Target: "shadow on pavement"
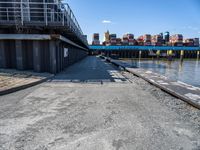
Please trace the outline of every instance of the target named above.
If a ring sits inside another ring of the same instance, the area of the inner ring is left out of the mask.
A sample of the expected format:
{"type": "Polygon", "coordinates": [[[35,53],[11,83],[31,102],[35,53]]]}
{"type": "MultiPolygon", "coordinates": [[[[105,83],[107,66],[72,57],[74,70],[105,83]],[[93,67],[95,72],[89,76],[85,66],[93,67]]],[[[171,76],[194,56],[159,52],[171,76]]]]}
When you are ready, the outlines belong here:
{"type": "Polygon", "coordinates": [[[55,76],[55,78],[50,82],[73,82],[77,83],[84,82],[116,82],[116,80],[125,80],[121,77],[117,75],[119,74],[118,68],[115,67],[105,61],[105,60],[98,57],[93,56],[89,56],[79,62],[69,67],[64,71],[55,76]]]}

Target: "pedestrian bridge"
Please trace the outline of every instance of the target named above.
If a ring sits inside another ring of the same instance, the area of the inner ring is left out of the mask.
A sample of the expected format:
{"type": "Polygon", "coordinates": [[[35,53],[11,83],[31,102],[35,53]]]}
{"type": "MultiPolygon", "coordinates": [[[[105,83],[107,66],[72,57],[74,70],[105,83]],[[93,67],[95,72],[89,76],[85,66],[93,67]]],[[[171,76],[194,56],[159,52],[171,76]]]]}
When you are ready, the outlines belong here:
{"type": "Polygon", "coordinates": [[[178,51],[184,50],[182,51],[200,51],[200,47],[182,47],[166,46],[95,46],[91,45],[90,47],[89,45],[90,51],[121,51],[125,50],[134,51],[143,51],[156,50],[165,51],[169,50],[178,51]]]}

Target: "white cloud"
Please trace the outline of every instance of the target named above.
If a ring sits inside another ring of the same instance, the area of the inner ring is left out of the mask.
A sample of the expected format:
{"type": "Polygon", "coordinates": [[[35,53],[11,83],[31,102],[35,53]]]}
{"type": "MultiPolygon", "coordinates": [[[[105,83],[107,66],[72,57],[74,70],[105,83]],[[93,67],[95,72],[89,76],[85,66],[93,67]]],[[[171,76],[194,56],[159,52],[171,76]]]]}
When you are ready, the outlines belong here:
{"type": "Polygon", "coordinates": [[[113,22],[109,20],[103,20],[102,23],[107,24],[111,24],[113,22]]]}

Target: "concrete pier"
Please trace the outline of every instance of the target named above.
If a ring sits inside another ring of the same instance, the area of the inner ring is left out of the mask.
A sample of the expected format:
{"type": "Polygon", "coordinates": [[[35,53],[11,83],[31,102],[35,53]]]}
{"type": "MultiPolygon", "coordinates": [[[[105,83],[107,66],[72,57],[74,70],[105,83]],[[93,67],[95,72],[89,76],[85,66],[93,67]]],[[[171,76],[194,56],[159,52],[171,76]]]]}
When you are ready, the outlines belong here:
{"type": "Polygon", "coordinates": [[[19,34],[14,34],[7,37],[1,36],[2,38],[0,41],[0,68],[16,69],[21,70],[32,70],[36,72],[47,72],[55,74],[62,71],[63,69],[87,56],[87,49],[78,45],[75,43],[59,35],[54,35],[54,38],[50,35],[33,35],[29,34],[25,36],[19,34]]]}
{"type": "Polygon", "coordinates": [[[135,150],[182,150],[198,150],[200,145],[199,141],[200,137],[199,130],[199,111],[186,103],[165,93],[141,79],[123,71],[99,58],[92,57],[88,57],[77,63],[71,66],[61,73],[56,75],[54,79],[41,85],[11,94],[0,97],[1,126],[0,127],[0,148],[7,149],[43,150],[47,149],[54,150],[135,150]]]}

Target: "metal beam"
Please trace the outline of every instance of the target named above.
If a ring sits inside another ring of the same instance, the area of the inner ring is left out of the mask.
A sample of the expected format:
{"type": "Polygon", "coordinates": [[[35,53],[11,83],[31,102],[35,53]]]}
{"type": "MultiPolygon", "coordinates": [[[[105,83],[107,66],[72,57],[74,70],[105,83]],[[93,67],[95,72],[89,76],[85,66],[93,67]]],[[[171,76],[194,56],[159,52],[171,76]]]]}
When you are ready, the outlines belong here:
{"type": "Polygon", "coordinates": [[[68,39],[63,36],[60,35],[59,38],[60,40],[65,42],[78,48],[88,51],[89,50],[85,48],[81,46],[80,46],[77,44],[68,39]]]}

